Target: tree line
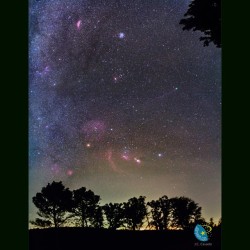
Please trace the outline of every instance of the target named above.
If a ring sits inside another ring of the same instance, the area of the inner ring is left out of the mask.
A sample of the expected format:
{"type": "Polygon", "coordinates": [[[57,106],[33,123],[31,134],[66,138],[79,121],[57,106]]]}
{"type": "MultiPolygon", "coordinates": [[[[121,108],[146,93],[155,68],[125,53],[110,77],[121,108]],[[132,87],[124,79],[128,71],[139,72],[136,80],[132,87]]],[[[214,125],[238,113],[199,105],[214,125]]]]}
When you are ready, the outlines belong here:
{"type": "Polygon", "coordinates": [[[212,218],[207,223],[201,214],[201,207],[191,199],[183,196],[179,197],[169,198],[165,195],[156,200],[145,202],[146,197],[142,196],[130,198],[127,202],[119,203],[109,203],[104,205],[100,205],[101,198],[92,191],[88,190],[84,187],[72,191],[67,188],[60,182],[51,182],[32,198],[32,200],[38,210],[37,214],[39,218],[29,222],[33,225],[41,228],[52,227],[59,227],[71,225],[86,228],[107,228],[115,230],[119,229],[138,230],[142,228],[159,230],[178,229],[184,229],[193,228],[195,224],[209,224],[211,227],[215,225],[212,218]]]}

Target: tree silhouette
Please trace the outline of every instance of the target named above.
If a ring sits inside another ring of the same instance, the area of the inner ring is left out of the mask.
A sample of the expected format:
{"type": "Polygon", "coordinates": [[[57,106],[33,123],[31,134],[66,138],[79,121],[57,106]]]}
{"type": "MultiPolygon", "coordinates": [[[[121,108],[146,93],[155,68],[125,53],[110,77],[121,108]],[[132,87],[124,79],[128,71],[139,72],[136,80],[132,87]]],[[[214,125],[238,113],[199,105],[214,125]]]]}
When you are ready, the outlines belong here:
{"type": "Polygon", "coordinates": [[[94,228],[103,228],[103,212],[102,207],[98,205],[94,210],[93,214],[94,216],[90,218],[91,224],[94,228]]]}
{"type": "Polygon", "coordinates": [[[38,209],[37,214],[41,217],[29,222],[36,226],[45,228],[48,227],[59,227],[63,225],[67,222],[68,227],[72,222],[74,226],[100,228],[104,228],[104,218],[110,229],[115,230],[124,227],[131,230],[139,230],[143,225],[147,217],[148,226],[160,230],[166,230],[170,228],[184,229],[185,230],[191,228],[198,223],[204,225],[211,226],[219,232],[221,225],[221,218],[217,226],[215,225],[212,217],[208,223],[201,216],[201,207],[191,199],[186,197],[175,197],[170,199],[165,195],[156,200],[152,200],[146,204],[145,202],[146,196],[141,196],[138,198],[134,197],[123,203],[110,203],[100,206],[100,196],[94,194],[94,192],[82,187],[72,192],[60,182],[51,182],[32,198],[33,202],[38,209]],[[150,207],[149,213],[147,207],[150,207]],[[74,219],[69,221],[70,217],[74,219]]]}
{"type": "Polygon", "coordinates": [[[221,226],[222,222],[222,218],[220,218],[218,222],[217,226],[221,226]]]}
{"type": "Polygon", "coordinates": [[[87,191],[85,187],[83,187],[73,191],[73,209],[72,211],[76,218],[76,221],[80,221],[81,227],[88,227],[92,226],[93,227],[97,225],[101,228],[102,221],[100,217],[102,217],[102,212],[99,207],[100,197],[100,196],[94,194],[94,192],[90,190],[87,191]]]}
{"type": "Polygon", "coordinates": [[[190,3],[188,11],[184,15],[185,18],[180,21],[180,25],[184,25],[183,30],[191,30],[195,31],[198,30],[204,33],[206,35],[200,37],[200,41],[204,41],[204,46],[208,46],[210,42],[213,42],[217,47],[221,47],[221,0],[194,0],[190,3]]]}
{"type": "Polygon", "coordinates": [[[110,204],[105,204],[103,207],[103,209],[105,213],[108,224],[110,229],[116,229],[122,226],[124,222],[124,211],[123,204],[121,203],[108,203],[110,204]]]}
{"type": "MultiPolygon", "coordinates": [[[[222,221],[221,217],[216,225],[214,222],[213,227],[213,231],[214,229],[217,230],[221,230],[221,225],[222,221]]],[[[210,222],[211,224],[211,220],[210,218],[210,222]]],[[[210,224],[210,226],[211,226],[211,225],[210,224]]]]}
{"type": "Polygon", "coordinates": [[[145,200],[146,197],[145,196],[141,196],[138,198],[135,197],[130,199],[126,202],[124,204],[124,209],[125,221],[129,229],[136,230],[136,229],[140,229],[143,224],[143,221],[147,214],[147,210],[145,200]]]}
{"type": "Polygon", "coordinates": [[[49,220],[45,220],[38,218],[36,218],[35,221],[31,221],[31,224],[36,226],[44,228],[49,227],[53,226],[52,225],[51,221],[49,220]]]}
{"type": "Polygon", "coordinates": [[[147,205],[151,207],[152,222],[151,220],[149,223],[150,225],[154,226],[156,230],[163,230],[162,216],[162,212],[160,206],[160,202],[157,200],[152,200],[152,201],[147,203],[147,205]]]}
{"type": "Polygon", "coordinates": [[[187,229],[194,225],[196,223],[198,223],[203,220],[201,217],[201,207],[197,206],[199,205],[189,198],[185,197],[177,197],[170,199],[171,204],[171,208],[172,220],[171,226],[183,229],[187,229]]]}
{"type": "Polygon", "coordinates": [[[71,216],[67,213],[71,211],[72,203],[72,192],[67,188],[65,188],[62,182],[54,182],[50,183],[45,187],[43,187],[40,193],[38,193],[32,198],[33,202],[39,211],[38,210],[37,214],[44,219],[37,218],[34,222],[33,220],[31,223],[40,227],[46,227],[54,225],[54,227],[59,227],[64,224],[69,217],[71,216]]]}
{"type": "Polygon", "coordinates": [[[208,225],[212,227],[216,226],[215,225],[213,217],[212,216],[209,220],[209,221],[208,225]]]}
{"type": "Polygon", "coordinates": [[[170,201],[167,196],[163,195],[159,200],[149,202],[147,203],[151,208],[152,219],[151,223],[156,229],[157,230],[166,230],[168,227],[170,217],[170,201]]]}
{"type": "Polygon", "coordinates": [[[159,200],[162,213],[163,217],[163,228],[166,230],[168,227],[169,222],[170,208],[170,202],[167,196],[163,195],[165,196],[162,196],[159,200]]]}

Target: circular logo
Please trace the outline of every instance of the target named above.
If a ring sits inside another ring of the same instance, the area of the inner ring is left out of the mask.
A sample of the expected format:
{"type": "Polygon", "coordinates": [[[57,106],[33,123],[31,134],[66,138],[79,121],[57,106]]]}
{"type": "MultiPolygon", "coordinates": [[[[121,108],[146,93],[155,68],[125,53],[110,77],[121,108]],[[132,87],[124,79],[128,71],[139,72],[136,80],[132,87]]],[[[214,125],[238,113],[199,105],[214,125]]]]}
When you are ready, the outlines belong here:
{"type": "Polygon", "coordinates": [[[202,225],[197,224],[194,230],[194,234],[196,238],[200,241],[206,242],[206,240],[207,242],[209,238],[208,237],[208,232],[209,234],[212,230],[213,229],[209,226],[205,225],[201,226],[202,225]]]}

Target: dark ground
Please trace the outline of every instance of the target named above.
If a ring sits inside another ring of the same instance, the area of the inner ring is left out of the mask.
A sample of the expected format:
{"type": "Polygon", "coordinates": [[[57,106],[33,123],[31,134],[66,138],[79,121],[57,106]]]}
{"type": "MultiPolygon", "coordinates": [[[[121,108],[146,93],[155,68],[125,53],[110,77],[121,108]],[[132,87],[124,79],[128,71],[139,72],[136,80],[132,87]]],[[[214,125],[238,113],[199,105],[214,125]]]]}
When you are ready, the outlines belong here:
{"type": "Polygon", "coordinates": [[[102,229],[104,230],[75,228],[58,228],[60,229],[51,228],[49,229],[35,229],[29,230],[29,250],[55,250],[94,249],[138,249],[142,250],[146,249],[183,250],[197,249],[220,250],[220,231],[214,231],[210,241],[201,246],[204,243],[197,241],[192,231],[129,231],[121,230],[113,231],[102,229]]]}

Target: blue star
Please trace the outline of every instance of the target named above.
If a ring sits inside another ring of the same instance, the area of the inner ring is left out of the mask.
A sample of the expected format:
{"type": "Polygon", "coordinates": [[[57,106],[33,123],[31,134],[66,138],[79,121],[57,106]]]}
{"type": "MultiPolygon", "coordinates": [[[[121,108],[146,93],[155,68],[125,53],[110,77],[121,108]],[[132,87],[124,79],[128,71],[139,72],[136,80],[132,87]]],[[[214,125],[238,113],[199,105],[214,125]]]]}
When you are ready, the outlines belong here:
{"type": "Polygon", "coordinates": [[[121,39],[125,38],[125,33],[121,32],[118,34],[118,37],[121,39]]]}

